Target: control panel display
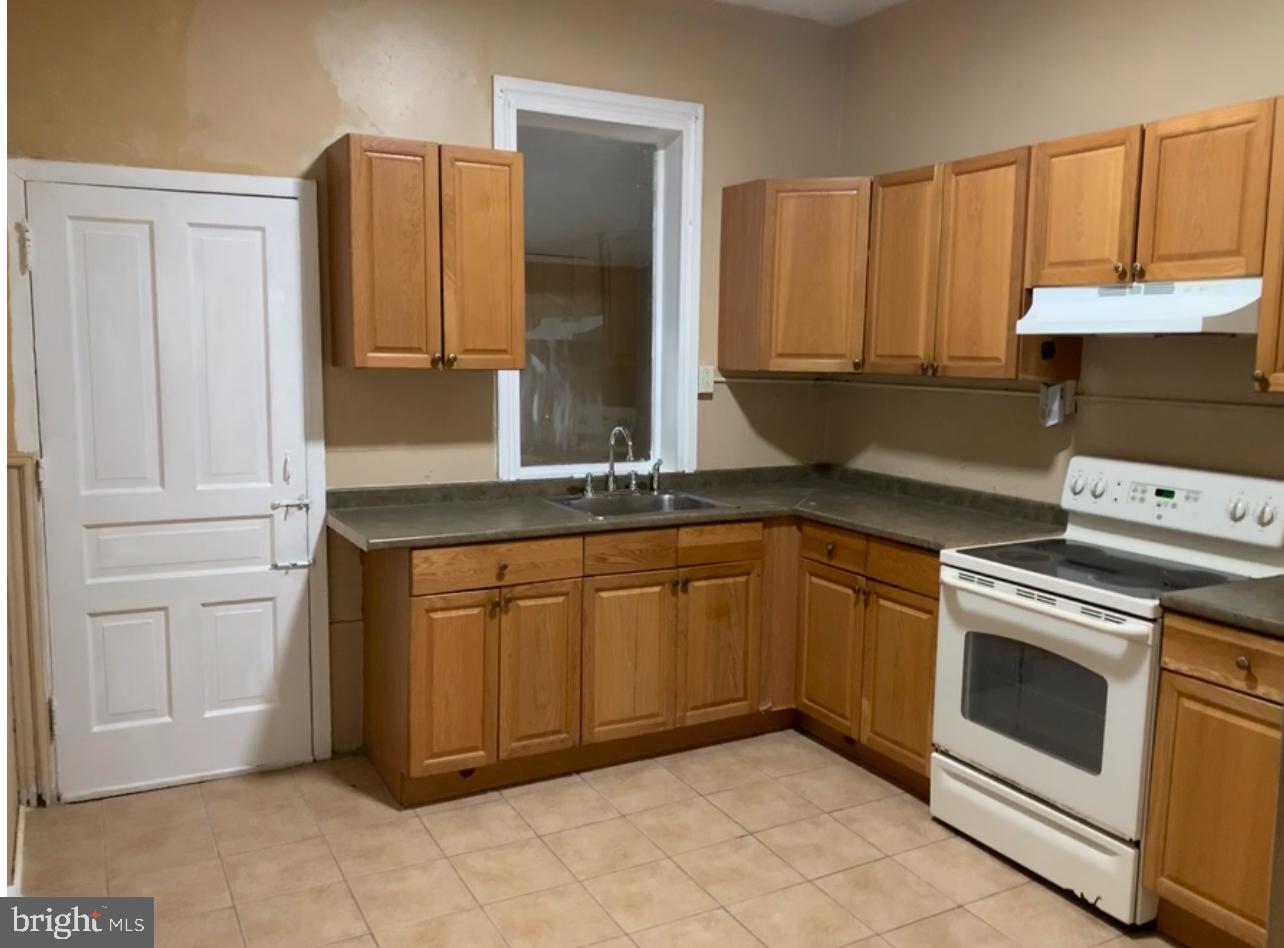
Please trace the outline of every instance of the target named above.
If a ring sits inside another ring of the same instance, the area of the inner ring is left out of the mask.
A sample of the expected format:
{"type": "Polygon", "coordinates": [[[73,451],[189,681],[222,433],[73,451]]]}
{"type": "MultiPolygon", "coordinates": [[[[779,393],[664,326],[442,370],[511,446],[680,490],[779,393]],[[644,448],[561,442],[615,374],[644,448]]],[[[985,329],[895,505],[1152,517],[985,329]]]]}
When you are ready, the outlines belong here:
{"type": "Polygon", "coordinates": [[[1171,489],[1159,488],[1155,488],[1155,496],[1164,499],[1175,499],[1177,492],[1171,489]]]}

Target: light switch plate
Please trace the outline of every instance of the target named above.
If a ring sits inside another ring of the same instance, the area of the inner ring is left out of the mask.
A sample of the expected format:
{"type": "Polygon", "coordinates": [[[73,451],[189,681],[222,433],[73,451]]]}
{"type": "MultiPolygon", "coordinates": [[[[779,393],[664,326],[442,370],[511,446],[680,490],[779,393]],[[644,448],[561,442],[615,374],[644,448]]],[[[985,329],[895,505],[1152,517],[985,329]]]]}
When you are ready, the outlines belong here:
{"type": "Polygon", "coordinates": [[[715,368],[711,365],[701,365],[699,369],[698,390],[698,394],[703,395],[712,395],[714,391],[715,377],[715,368]]]}

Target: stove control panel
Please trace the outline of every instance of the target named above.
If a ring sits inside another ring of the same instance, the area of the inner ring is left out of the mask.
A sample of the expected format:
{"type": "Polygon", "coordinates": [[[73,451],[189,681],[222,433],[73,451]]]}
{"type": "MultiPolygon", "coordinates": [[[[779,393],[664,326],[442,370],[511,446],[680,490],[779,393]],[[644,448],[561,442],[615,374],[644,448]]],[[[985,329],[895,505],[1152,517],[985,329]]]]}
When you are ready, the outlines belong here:
{"type": "Polygon", "coordinates": [[[1071,459],[1062,493],[1062,505],[1068,512],[1079,512],[1272,548],[1284,548],[1284,482],[1195,470],[1079,456],[1071,459]]]}

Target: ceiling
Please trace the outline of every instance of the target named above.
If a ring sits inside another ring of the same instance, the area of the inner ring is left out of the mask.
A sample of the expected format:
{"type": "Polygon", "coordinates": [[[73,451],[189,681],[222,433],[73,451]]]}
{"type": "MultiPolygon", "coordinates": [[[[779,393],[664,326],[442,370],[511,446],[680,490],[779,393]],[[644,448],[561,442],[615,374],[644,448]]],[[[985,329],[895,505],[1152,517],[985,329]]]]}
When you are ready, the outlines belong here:
{"type": "Polygon", "coordinates": [[[779,14],[794,16],[812,20],[832,26],[843,26],[897,4],[905,0],[720,0],[724,2],[750,7],[779,14]]]}

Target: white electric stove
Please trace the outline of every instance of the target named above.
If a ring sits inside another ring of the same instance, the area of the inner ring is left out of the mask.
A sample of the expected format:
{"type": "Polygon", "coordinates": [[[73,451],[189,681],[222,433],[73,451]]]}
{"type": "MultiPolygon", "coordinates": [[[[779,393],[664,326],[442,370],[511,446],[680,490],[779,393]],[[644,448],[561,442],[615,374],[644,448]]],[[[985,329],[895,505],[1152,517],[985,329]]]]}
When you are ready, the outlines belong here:
{"type": "Polygon", "coordinates": [[[1284,482],[1080,456],[1071,460],[1061,497],[1070,518],[1063,536],[943,551],[935,692],[931,804],[933,815],[1128,923],[1153,919],[1157,900],[1140,883],[1140,850],[1159,664],[1161,594],[1284,572],[1284,482]]]}

